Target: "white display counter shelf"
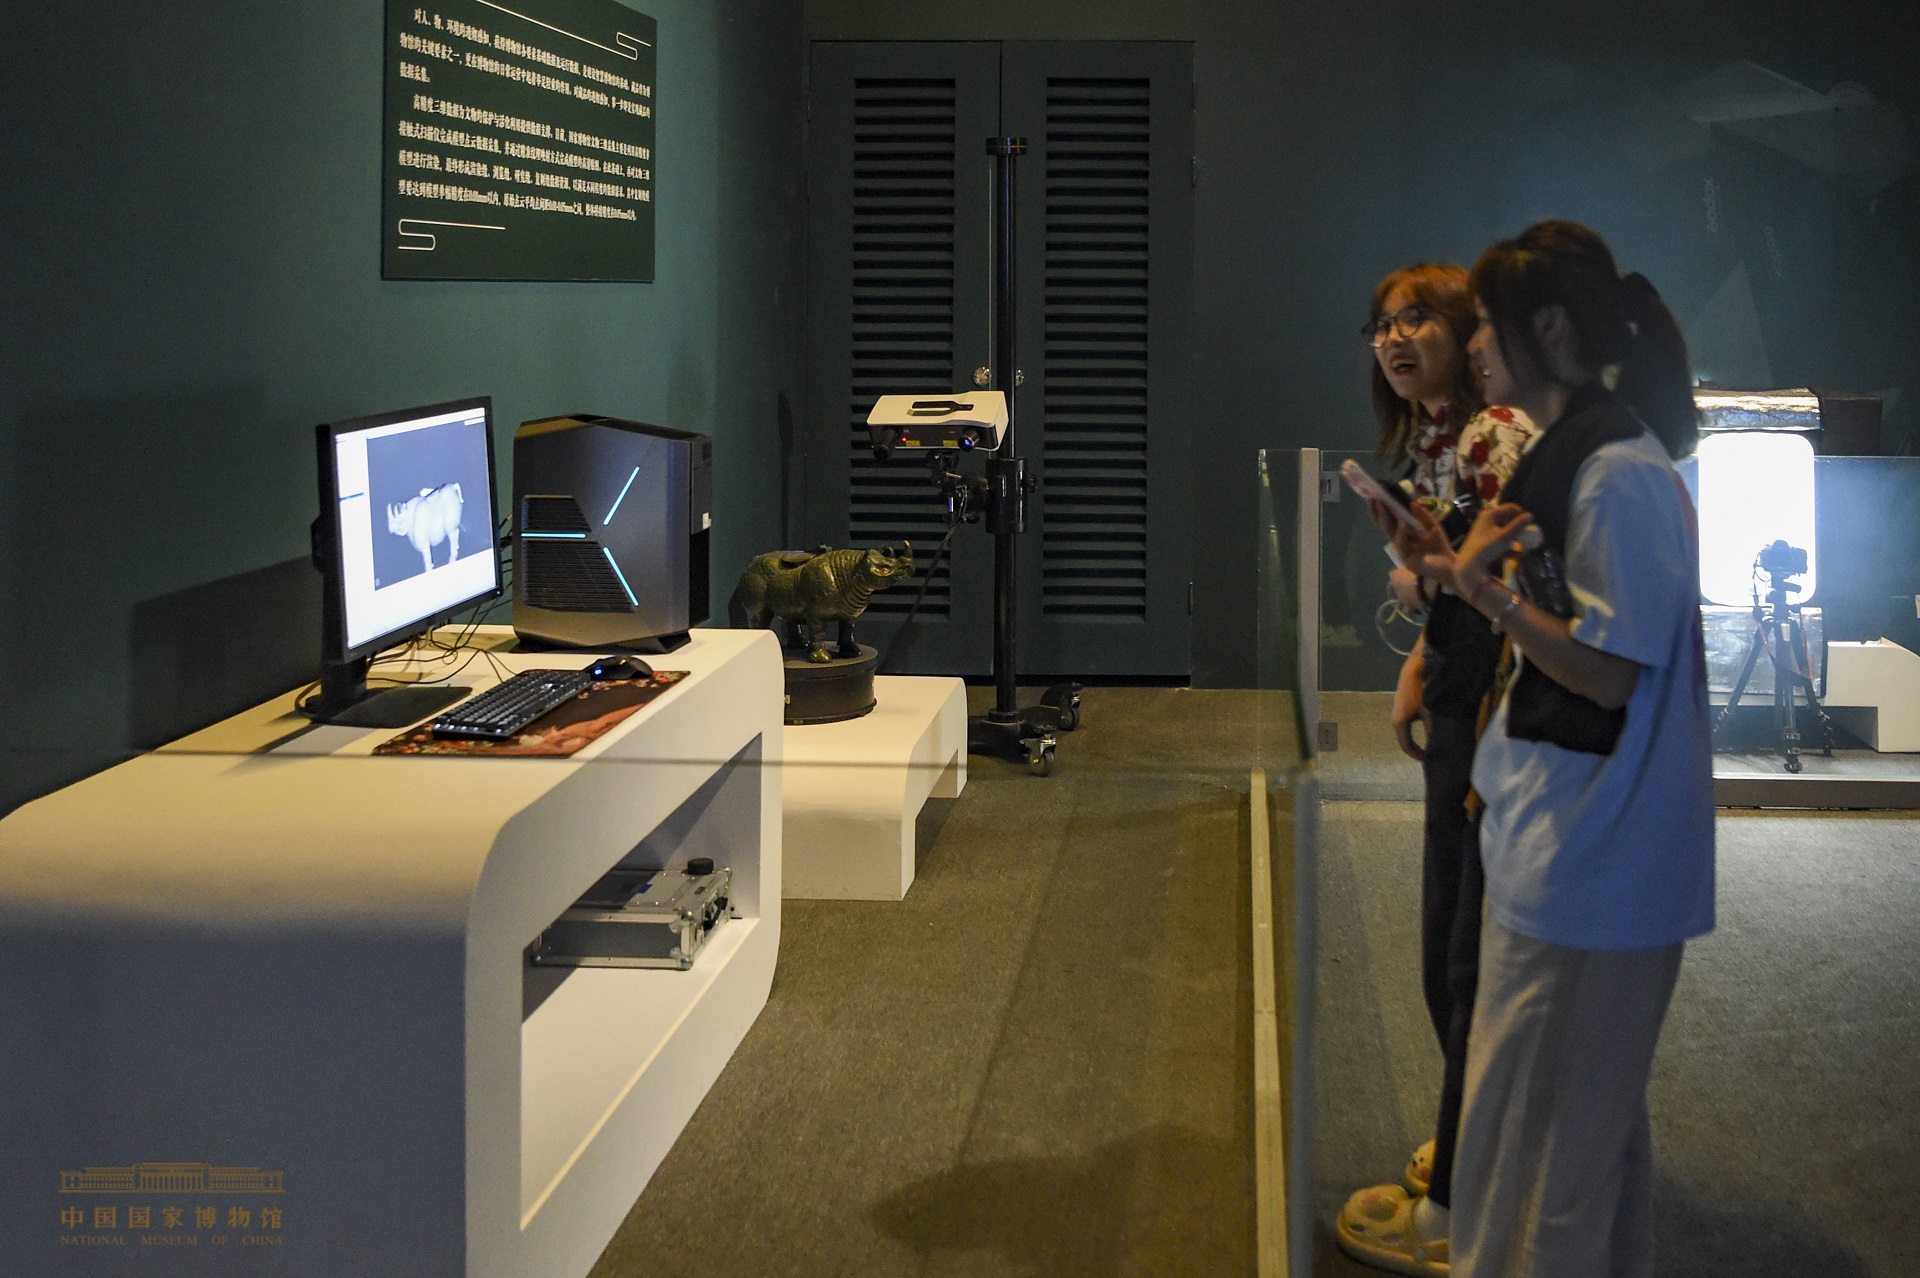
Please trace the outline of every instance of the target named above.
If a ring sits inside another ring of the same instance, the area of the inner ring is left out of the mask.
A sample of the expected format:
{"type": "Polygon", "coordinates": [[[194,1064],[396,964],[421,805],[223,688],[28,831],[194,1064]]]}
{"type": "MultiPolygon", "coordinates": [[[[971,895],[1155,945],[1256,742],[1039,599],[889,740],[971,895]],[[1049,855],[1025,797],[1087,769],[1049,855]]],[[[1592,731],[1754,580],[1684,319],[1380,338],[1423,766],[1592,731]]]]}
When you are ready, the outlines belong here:
{"type": "MultiPolygon", "coordinates": [[[[562,1278],[589,1270],[766,1001],[778,951],[781,892],[781,659],[770,632],[709,630],[655,665],[691,674],[570,760],[371,757],[390,731],[306,727],[285,697],[22,807],[0,824],[0,940],[11,956],[0,994],[0,1131],[5,1132],[0,1252],[38,1275],[122,1272],[129,1250],[200,1251],[260,1247],[260,1271],[286,1275],[397,1274],[562,1278]],[[677,865],[696,855],[732,866],[734,910],[689,971],[527,968],[525,947],[614,863],[677,865]],[[87,1193],[61,1173],[107,1168],[159,1185],[159,1163],[280,1173],[271,1193],[164,1189],[87,1193]],[[215,1206],[222,1224],[196,1229],[194,1207],[215,1206]],[[118,1229],[95,1229],[97,1207],[114,1207],[118,1229]],[[145,1207],[153,1228],[126,1228],[132,1208],[145,1207]],[[163,1226],[166,1206],[185,1207],[182,1226],[163,1226]],[[251,1230],[228,1227],[232,1207],[246,1210],[251,1230]]],[[[502,654],[503,667],[574,664],[561,655],[502,654]]],[[[475,660],[458,682],[490,684],[489,663],[475,660]]]]}

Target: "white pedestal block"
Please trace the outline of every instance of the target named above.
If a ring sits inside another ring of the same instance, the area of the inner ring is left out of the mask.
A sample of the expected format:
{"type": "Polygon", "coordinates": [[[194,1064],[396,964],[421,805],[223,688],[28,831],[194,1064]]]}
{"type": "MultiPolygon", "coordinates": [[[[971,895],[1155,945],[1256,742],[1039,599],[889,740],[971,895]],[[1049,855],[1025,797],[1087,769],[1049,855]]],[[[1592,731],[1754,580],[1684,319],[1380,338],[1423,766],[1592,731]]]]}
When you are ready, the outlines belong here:
{"type": "Polygon", "coordinates": [[[876,709],[861,718],[832,724],[790,725],[784,729],[784,894],[794,898],[900,900],[916,876],[915,821],[927,797],[956,798],[966,783],[967,716],[964,685],[958,678],[878,676],[875,681],[876,709]]]}
{"type": "Polygon", "coordinates": [[[1864,643],[1836,642],[1828,643],[1826,705],[1836,721],[1880,752],[1920,752],[1920,656],[1887,639],[1864,643]]]}

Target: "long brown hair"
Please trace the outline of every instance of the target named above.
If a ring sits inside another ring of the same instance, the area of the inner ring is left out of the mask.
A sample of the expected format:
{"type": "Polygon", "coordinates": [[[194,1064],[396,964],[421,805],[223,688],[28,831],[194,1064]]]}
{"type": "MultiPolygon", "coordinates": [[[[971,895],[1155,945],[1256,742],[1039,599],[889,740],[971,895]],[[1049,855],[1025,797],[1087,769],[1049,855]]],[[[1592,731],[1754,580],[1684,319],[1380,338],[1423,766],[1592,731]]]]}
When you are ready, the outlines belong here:
{"type": "Polygon", "coordinates": [[[1471,275],[1472,291],[1491,318],[1505,358],[1531,364],[1535,375],[1545,375],[1549,363],[1533,329],[1533,318],[1544,306],[1564,306],[1579,345],[1581,360],[1597,378],[1608,365],[1620,370],[1613,392],[1642,419],[1676,460],[1692,451],[1699,428],[1685,338],[1666,303],[1646,278],[1638,273],[1621,276],[1610,248],[1595,231],[1568,221],[1542,221],[1515,238],[1494,244],[1478,260],[1471,275]]]}
{"type": "MultiPolygon", "coordinates": [[[[1483,392],[1466,359],[1466,345],[1478,324],[1467,270],[1453,264],[1421,263],[1388,274],[1374,290],[1369,319],[1381,319],[1385,300],[1397,288],[1404,285],[1416,303],[1437,314],[1446,326],[1460,354],[1458,375],[1449,392],[1448,422],[1455,430],[1461,427],[1484,406],[1483,392]]],[[[1372,362],[1371,395],[1380,430],[1378,451],[1385,464],[1400,464],[1419,429],[1419,406],[1400,397],[1391,387],[1376,357],[1372,362]]]]}

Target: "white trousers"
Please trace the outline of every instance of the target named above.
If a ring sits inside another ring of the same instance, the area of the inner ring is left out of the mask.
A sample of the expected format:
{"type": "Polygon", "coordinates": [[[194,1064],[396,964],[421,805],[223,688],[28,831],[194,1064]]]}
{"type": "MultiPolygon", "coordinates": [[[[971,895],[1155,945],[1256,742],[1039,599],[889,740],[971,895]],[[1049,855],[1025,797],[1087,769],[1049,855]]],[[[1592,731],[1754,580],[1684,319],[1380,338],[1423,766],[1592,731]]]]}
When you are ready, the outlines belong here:
{"type": "Polygon", "coordinates": [[[1469,1040],[1465,1095],[1455,1167],[1451,1220],[1452,1272],[1459,1278],[1648,1278],[1654,1273],[1650,1220],[1652,1151],[1646,1096],[1654,1049],[1679,971],[1684,945],[1625,951],[1582,950],[1548,944],[1505,929],[1489,920],[1483,924],[1478,995],[1469,1040]]]}

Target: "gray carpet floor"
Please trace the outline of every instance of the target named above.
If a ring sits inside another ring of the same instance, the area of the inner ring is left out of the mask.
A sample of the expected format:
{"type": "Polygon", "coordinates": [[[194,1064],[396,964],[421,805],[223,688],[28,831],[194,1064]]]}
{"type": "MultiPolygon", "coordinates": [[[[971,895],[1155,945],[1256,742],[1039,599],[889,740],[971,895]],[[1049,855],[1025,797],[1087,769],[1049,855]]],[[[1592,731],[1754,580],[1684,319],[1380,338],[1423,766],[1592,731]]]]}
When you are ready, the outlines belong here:
{"type": "Polygon", "coordinates": [[[1082,730],[1063,738],[1055,776],[1035,779],[1023,767],[976,758],[966,793],[923,817],[917,882],[902,903],[788,901],[772,999],[594,1269],[595,1278],[712,1273],[770,1278],[787,1275],[1241,1275],[1253,1267],[1250,969],[1246,885],[1247,765],[1262,727],[1256,702],[1243,694],[1143,688],[1089,690],[1082,730]]]}
{"type": "MultiPolygon", "coordinates": [[[[1690,946],[1658,1056],[1650,1095],[1656,1144],[1658,1273],[1676,1276],[1907,1278],[1920,1251],[1920,1217],[1914,1211],[1914,1169],[1920,1156],[1920,819],[1900,814],[1727,812],[1719,819],[1718,929],[1690,946]]],[[[1351,1190],[1396,1178],[1410,1150],[1431,1134],[1440,1062],[1418,990],[1419,804],[1364,796],[1417,791],[1417,770],[1380,752],[1383,735],[1361,723],[1356,702],[1342,726],[1342,762],[1329,768],[1328,791],[1356,797],[1326,805],[1321,839],[1316,1142],[1317,1273],[1369,1274],[1332,1246],[1330,1221],[1351,1190]]]]}

